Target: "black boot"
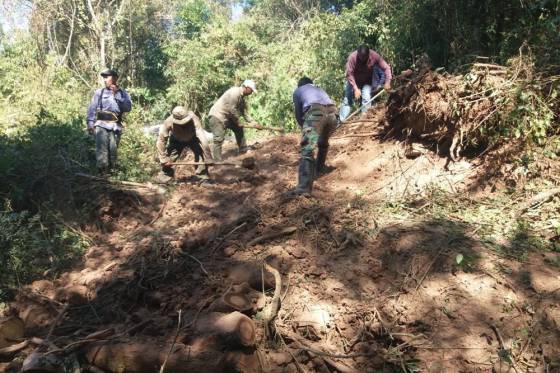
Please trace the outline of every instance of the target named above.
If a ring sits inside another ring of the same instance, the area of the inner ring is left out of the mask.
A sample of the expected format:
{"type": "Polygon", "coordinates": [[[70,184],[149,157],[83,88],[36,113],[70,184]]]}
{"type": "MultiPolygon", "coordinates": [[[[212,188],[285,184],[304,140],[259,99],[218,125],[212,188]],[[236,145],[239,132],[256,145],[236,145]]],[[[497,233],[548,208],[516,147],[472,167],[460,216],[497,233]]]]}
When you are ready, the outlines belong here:
{"type": "Polygon", "coordinates": [[[295,194],[304,195],[310,195],[312,191],[313,182],[314,178],[315,164],[314,160],[307,158],[301,158],[300,160],[298,174],[298,184],[294,192],[295,194]]]}
{"type": "Polygon", "coordinates": [[[316,165],[315,176],[318,177],[326,171],[325,166],[326,159],[328,152],[328,147],[319,147],[317,156],[316,165]]]}

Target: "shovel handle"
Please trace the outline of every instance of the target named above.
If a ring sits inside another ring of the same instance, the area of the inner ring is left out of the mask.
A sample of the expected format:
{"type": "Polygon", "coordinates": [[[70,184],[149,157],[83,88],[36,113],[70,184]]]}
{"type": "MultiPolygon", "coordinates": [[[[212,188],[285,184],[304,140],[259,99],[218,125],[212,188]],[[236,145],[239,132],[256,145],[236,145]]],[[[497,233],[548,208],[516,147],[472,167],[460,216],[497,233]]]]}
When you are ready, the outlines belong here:
{"type": "Polygon", "coordinates": [[[192,162],[180,161],[178,162],[174,162],[169,164],[169,166],[188,165],[197,166],[201,165],[212,166],[218,166],[222,165],[227,166],[241,166],[241,164],[240,163],[228,162],[192,162]]]}
{"type": "Polygon", "coordinates": [[[249,124],[245,124],[240,126],[243,128],[251,128],[259,130],[267,130],[280,132],[284,132],[284,128],[280,127],[265,126],[259,125],[249,124]]]}

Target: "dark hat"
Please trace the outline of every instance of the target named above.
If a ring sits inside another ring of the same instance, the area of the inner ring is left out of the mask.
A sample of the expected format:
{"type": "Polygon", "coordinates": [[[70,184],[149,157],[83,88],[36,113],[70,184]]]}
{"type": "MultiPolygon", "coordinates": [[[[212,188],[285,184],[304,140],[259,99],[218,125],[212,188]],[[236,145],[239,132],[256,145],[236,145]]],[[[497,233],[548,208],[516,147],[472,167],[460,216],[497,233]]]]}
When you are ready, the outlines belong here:
{"type": "Polygon", "coordinates": [[[103,71],[99,74],[103,77],[112,76],[118,77],[118,73],[114,70],[110,69],[107,69],[103,71]]]}

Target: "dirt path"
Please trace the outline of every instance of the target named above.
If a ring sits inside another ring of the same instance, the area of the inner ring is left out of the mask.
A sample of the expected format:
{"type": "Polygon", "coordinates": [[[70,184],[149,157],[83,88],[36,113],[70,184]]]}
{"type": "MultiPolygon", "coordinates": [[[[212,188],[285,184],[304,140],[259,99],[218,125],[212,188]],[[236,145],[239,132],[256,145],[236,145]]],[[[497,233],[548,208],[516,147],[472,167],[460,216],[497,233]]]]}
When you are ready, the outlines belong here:
{"type": "Polygon", "coordinates": [[[433,208],[427,196],[440,189],[463,198],[482,171],[475,164],[464,160],[445,168],[446,160],[425,149],[415,159],[407,159],[402,145],[369,137],[343,137],[348,134],[377,132],[376,120],[365,124],[347,126],[332,140],[328,163],[335,169],[315,182],[314,198],[286,199],[283,194],[295,185],[298,156],[298,137],[292,134],[262,142],[255,153],[258,169],[224,168],[214,171],[215,184],[202,186],[190,181],[189,169],[180,169],[179,176],[184,182],[171,189],[163,204],[158,196],[116,193],[100,204],[98,226],[89,230],[95,241],[80,266],[53,281],[37,281],[22,291],[11,307],[26,323],[26,335],[44,337],[52,327],[51,348],[64,348],[64,359],[79,359],[109,370],[157,372],[171,350],[167,371],[225,371],[232,365],[237,371],[294,372],[358,371],[505,372],[513,365],[520,371],[559,371],[560,338],[560,275],[554,254],[530,251],[524,262],[490,250],[477,233],[480,227],[456,217],[422,213],[433,208]],[[245,281],[262,292],[262,280],[253,286],[251,274],[261,274],[263,261],[278,269],[282,275],[281,306],[275,321],[276,336],[264,336],[262,304],[249,312],[256,325],[256,348],[241,349],[211,343],[197,325],[214,309],[218,299],[236,283],[245,281]],[[106,351],[90,347],[98,338],[86,338],[93,332],[112,330],[101,345],[110,343],[111,358],[100,358],[106,351]],[[231,364],[229,350],[240,351],[231,364]],[[189,356],[181,366],[181,354],[187,351],[189,356]],[[504,340],[501,347],[495,329],[504,340]],[[180,309],[181,327],[177,329],[180,309]]]}

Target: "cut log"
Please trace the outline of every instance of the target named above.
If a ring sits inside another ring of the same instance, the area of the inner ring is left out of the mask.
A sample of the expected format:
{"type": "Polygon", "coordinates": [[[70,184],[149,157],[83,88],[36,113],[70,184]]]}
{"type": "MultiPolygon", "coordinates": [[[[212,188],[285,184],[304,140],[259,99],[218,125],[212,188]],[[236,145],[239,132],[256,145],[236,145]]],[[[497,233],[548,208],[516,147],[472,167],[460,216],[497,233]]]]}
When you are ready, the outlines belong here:
{"type": "Polygon", "coordinates": [[[265,290],[273,289],[274,285],[274,276],[265,270],[263,274],[262,266],[258,266],[249,264],[241,264],[230,269],[227,276],[231,283],[236,284],[248,283],[250,287],[258,291],[262,291],[264,285],[265,290]],[[264,274],[264,284],[263,283],[263,276],[264,274]]]}
{"type": "MultiPolygon", "coordinates": [[[[92,365],[107,371],[116,372],[139,373],[153,373],[158,371],[166,357],[169,346],[161,346],[145,343],[118,343],[116,344],[99,344],[88,347],[85,354],[87,362],[92,365]]],[[[222,354],[217,351],[209,350],[199,354],[193,354],[188,347],[183,348],[178,347],[170,356],[166,364],[165,373],[180,372],[220,372],[215,363],[220,360],[222,354]]]]}
{"type": "Polygon", "coordinates": [[[24,323],[20,318],[16,317],[8,317],[10,318],[0,319],[0,349],[9,346],[13,344],[18,340],[23,338],[25,328],[24,323]]]}
{"type": "Polygon", "coordinates": [[[247,282],[235,285],[232,285],[225,294],[213,303],[210,307],[210,312],[228,312],[237,311],[247,313],[256,312],[264,307],[265,299],[262,293],[251,288],[247,282]]]}
{"type": "Polygon", "coordinates": [[[241,346],[250,347],[254,346],[256,338],[255,331],[255,325],[251,318],[239,312],[236,311],[228,314],[216,313],[211,313],[197,322],[196,327],[197,331],[201,333],[215,334],[220,337],[221,341],[225,346],[233,348],[241,346]]]}
{"type": "Polygon", "coordinates": [[[220,372],[251,373],[256,373],[260,372],[260,367],[258,359],[255,353],[247,353],[240,351],[229,351],[224,354],[219,364],[220,372]]]}

